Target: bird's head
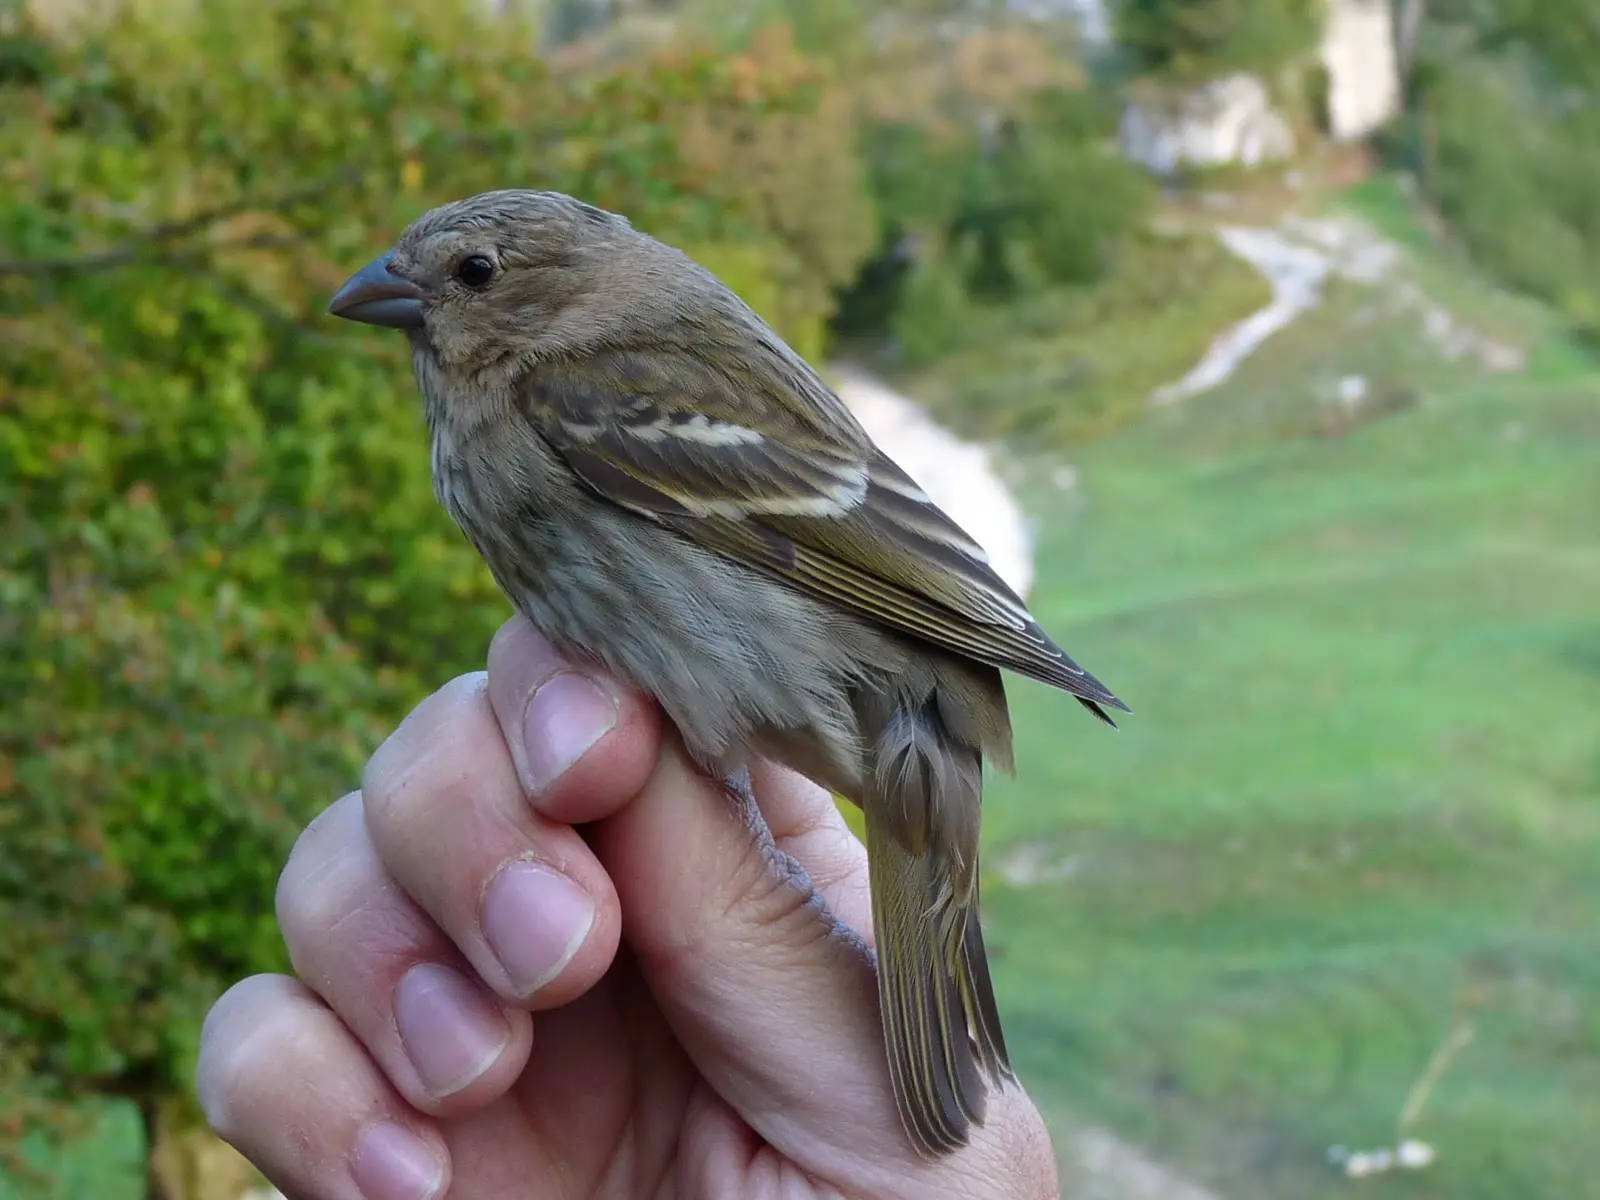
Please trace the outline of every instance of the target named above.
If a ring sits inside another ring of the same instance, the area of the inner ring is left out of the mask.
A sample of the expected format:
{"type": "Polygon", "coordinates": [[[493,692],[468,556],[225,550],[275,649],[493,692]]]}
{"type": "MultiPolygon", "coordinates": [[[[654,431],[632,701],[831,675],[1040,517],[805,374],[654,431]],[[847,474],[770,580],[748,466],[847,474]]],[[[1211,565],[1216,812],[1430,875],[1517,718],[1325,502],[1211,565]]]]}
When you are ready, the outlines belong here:
{"type": "Polygon", "coordinates": [[[646,334],[686,309],[685,298],[705,293],[707,276],[681,254],[635,230],[626,219],[556,192],[506,190],[485,193],[436,208],[415,221],[388,252],[357,272],[333,297],[328,312],[342,318],[403,330],[446,371],[469,370],[587,349],[646,334]]]}

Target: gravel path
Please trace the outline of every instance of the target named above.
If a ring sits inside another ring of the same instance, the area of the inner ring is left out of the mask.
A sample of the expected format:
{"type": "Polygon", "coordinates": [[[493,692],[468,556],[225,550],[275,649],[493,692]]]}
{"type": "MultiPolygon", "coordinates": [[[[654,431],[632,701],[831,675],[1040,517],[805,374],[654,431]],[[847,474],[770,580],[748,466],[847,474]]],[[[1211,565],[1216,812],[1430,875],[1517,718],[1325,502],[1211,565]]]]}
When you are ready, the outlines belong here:
{"type": "Polygon", "coordinates": [[[1522,350],[1496,341],[1461,323],[1447,309],[1428,298],[1404,272],[1405,254],[1399,246],[1362,221],[1352,217],[1311,218],[1290,214],[1271,227],[1221,226],[1216,234],[1228,250],[1257,269],[1273,288],[1272,301],[1216,338],[1201,361],[1183,378],[1154,392],[1152,403],[1169,404],[1212,389],[1228,379],[1266,340],[1321,303],[1325,284],[1333,276],[1384,289],[1393,312],[1421,317],[1424,337],[1447,359],[1473,358],[1489,373],[1521,370],[1526,360],[1522,350]]]}

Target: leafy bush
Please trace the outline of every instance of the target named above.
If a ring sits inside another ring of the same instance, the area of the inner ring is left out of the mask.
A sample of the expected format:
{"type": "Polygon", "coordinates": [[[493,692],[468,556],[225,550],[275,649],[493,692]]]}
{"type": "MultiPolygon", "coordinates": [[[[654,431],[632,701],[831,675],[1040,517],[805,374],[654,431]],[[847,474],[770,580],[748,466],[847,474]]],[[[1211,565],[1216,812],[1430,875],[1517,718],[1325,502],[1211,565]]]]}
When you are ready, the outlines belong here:
{"type": "Polygon", "coordinates": [[[1115,0],[1114,21],[1118,44],[1137,72],[1181,83],[1203,82],[1236,71],[1270,73],[1308,51],[1314,44],[1323,7],[1319,0],[1115,0]]]}
{"type": "Polygon", "coordinates": [[[615,209],[711,262],[802,345],[816,349],[835,287],[851,277],[876,234],[853,143],[828,76],[779,33],[762,33],[736,56],[679,49],[634,66],[557,73],[528,52],[532,37],[474,0],[232,0],[118,12],[102,21],[46,31],[11,5],[0,23],[0,543],[0,1050],[0,1087],[36,1106],[92,1090],[148,1097],[185,1084],[200,1013],[232,978],[282,965],[271,909],[274,880],[297,829],[349,785],[385,727],[445,676],[474,667],[507,605],[431,496],[420,416],[402,344],[321,318],[329,291],[429,205],[496,185],[554,186],[615,209]]]}
{"type": "Polygon", "coordinates": [[[959,344],[972,317],[972,304],[967,285],[967,270],[957,258],[946,256],[920,265],[906,281],[897,305],[893,308],[890,324],[900,356],[909,364],[916,365],[930,362],[948,353],[951,347],[959,344]]]}
{"type": "Polygon", "coordinates": [[[1129,164],[1117,151],[1111,135],[1115,123],[1112,108],[1093,92],[1049,92],[1035,99],[1024,119],[1014,125],[994,161],[997,206],[1014,220],[1017,233],[1048,282],[1086,285],[1101,280],[1127,238],[1145,222],[1155,194],[1146,174],[1129,164]]]}
{"type": "Polygon", "coordinates": [[[1514,47],[1528,50],[1539,60],[1541,68],[1565,84],[1592,91],[1600,86],[1600,26],[1591,0],[1433,0],[1426,10],[1428,27],[1436,33],[1454,31],[1465,34],[1491,55],[1514,47]]]}
{"type": "Polygon", "coordinates": [[[1099,94],[1081,89],[1049,89],[1028,98],[986,138],[977,125],[944,129],[906,122],[873,126],[868,141],[873,186],[880,213],[888,217],[881,256],[842,302],[838,324],[849,333],[869,332],[877,322],[892,328],[901,357],[912,366],[929,361],[953,345],[974,304],[1008,300],[1049,285],[1081,285],[1099,282],[1148,215],[1155,194],[1148,178],[1119,155],[1113,139],[1114,112],[1099,94]]]}
{"type": "Polygon", "coordinates": [[[1508,284],[1553,302],[1587,339],[1600,339],[1600,108],[1600,78],[1593,65],[1600,60],[1600,33],[1587,6],[1564,0],[1502,0],[1488,5],[1455,0],[1432,14],[1411,81],[1407,120],[1387,139],[1390,153],[1419,174],[1432,201],[1473,256],[1508,284]]]}
{"type": "Polygon", "coordinates": [[[1600,288],[1600,121],[1591,107],[1555,115],[1521,91],[1503,67],[1469,61],[1443,74],[1437,83],[1434,198],[1477,258],[1513,286],[1550,298],[1574,317],[1592,319],[1600,288]]]}
{"type": "Polygon", "coordinates": [[[1042,288],[1007,305],[969,306],[959,322],[952,322],[937,359],[909,376],[905,382],[939,420],[969,437],[1008,440],[1032,450],[1074,452],[1085,442],[1126,424],[1148,411],[1150,393],[1186,373],[1203,355],[1219,331],[1270,301],[1270,288],[1258,272],[1226,251],[1212,236],[1145,233],[1130,239],[1113,274],[1100,284],[1042,288]]]}

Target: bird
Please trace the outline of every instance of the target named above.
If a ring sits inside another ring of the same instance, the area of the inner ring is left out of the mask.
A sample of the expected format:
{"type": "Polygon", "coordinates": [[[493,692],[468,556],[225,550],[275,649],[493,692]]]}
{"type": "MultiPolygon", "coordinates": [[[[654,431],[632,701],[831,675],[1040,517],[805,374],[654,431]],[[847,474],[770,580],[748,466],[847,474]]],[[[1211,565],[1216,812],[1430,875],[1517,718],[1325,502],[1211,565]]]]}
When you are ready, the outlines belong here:
{"type": "Polygon", "coordinates": [[[869,436],[822,376],[717,276],[620,215],[557,191],[505,188],[432,208],[334,294],[327,311],[343,319],[405,331],[428,431],[434,492],[513,605],[560,651],[599,665],[656,700],[697,766],[732,781],[758,756],[792,768],[862,809],[885,1051],[894,1103],[912,1148],[926,1160],[956,1152],[984,1121],[989,1093],[1017,1079],[1005,1043],[980,924],[978,855],[984,767],[1016,771],[1003,668],[1063,690],[1108,726],[1127,706],[1048,636],[976,544],[869,436]]]}

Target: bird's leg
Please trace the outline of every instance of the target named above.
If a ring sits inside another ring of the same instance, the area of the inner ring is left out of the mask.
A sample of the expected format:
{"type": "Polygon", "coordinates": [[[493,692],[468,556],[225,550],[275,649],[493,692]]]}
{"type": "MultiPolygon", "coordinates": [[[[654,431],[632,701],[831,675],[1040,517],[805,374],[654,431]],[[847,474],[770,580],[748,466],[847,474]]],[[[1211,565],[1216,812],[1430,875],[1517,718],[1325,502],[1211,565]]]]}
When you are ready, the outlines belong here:
{"type": "Polygon", "coordinates": [[[723,776],[723,786],[736,811],[750,831],[768,866],[781,881],[804,895],[807,904],[827,926],[830,937],[842,942],[875,963],[875,954],[860,932],[838,918],[815,886],[806,868],[794,857],[778,847],[757,802],[748,768],[741,766],[723,776]]]}
{"type": "Polygon", "coordinates": [[[749,830],[764,859],[780,877],[814,897],[816,893],[808,873],[798,861],[777,847],[769,826],[759,808],[748,767],[742,765],[724,775],[723,785],[736,813],[749,830]]]}
{"type": "Polygon", "coordinates": [[[761,814],[754,794],[752,778],[748,766],[741,765],[723,774],[723,785],[736,809],[753,831],[760,830],[770,841],[770,833],[761,814]]]}

